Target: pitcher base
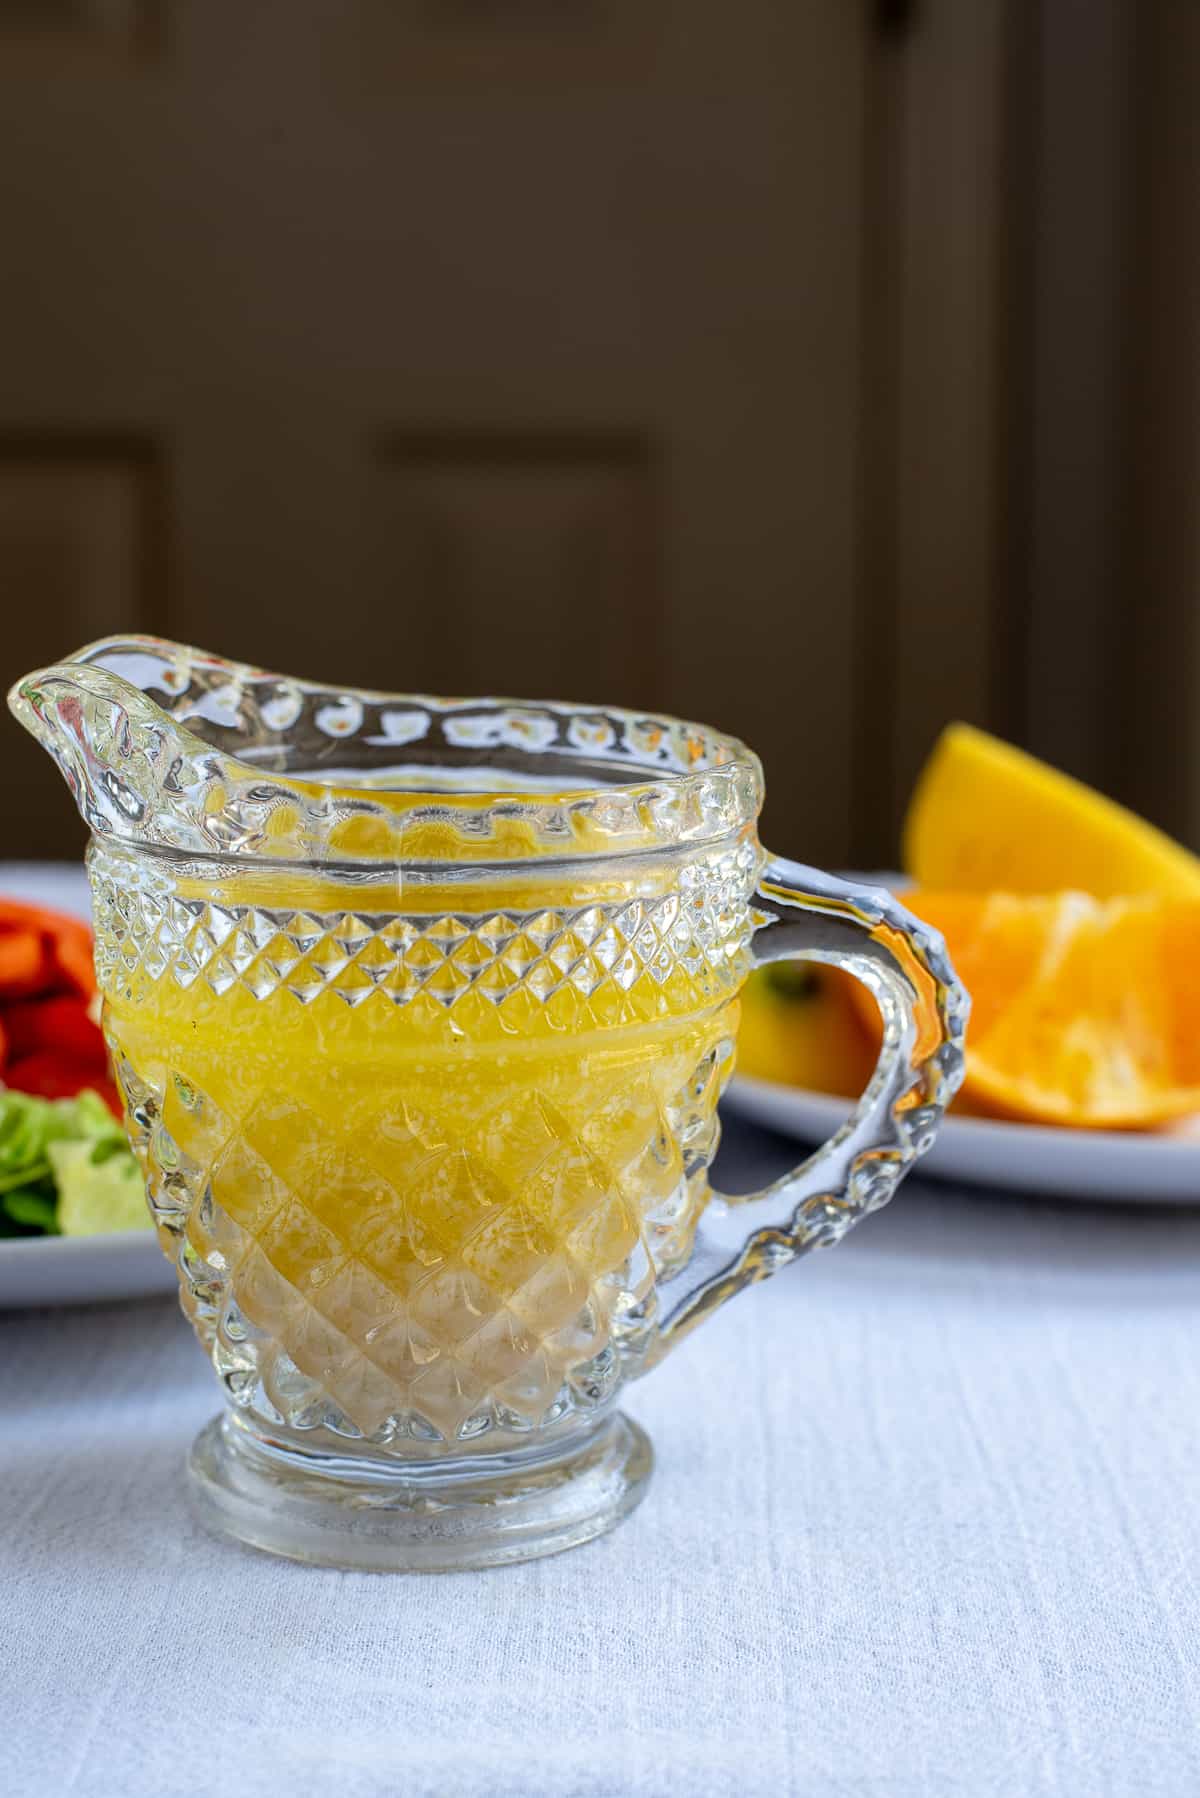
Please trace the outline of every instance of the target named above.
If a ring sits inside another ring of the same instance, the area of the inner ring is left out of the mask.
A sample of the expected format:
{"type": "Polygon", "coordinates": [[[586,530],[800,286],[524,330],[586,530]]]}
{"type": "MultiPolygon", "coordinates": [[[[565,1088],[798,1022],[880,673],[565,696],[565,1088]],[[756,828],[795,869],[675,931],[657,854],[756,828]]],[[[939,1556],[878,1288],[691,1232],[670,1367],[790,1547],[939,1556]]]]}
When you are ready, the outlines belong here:
{"type": "Polygon", "coordinates": [[[584,1543],[616,1526],[643,1498],[653,1466],[652,1444],[637,1424],[620,1412],[607,1418],[583,1440],[564,1444],[552,1458],[502,1455],[449,1467],[432,1463],[365,1470],[264,1444],[230,1412],[212,1419],[193,1443],[188,1466],[189,1499],[198,1521],[209,1531],[271,1554],[317,1565],[373,1571],[442,1572],[511,1564],[562,1551],[584,1543]]]}

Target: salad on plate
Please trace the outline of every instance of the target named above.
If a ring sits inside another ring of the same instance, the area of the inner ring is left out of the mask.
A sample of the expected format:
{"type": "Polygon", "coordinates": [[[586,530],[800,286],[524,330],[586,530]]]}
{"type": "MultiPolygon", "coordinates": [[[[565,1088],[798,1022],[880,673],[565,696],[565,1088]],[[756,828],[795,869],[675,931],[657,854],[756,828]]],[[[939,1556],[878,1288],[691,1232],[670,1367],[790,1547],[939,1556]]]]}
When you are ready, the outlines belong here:
{"type": "Polygon", "coordinates": [[[99,1022],[90,928],[80,920],[41,906],[0,897],[0,1238],[64,1235],[83,1236],[151,1228],[139,1168],[126,1143],[99,1022]]]}

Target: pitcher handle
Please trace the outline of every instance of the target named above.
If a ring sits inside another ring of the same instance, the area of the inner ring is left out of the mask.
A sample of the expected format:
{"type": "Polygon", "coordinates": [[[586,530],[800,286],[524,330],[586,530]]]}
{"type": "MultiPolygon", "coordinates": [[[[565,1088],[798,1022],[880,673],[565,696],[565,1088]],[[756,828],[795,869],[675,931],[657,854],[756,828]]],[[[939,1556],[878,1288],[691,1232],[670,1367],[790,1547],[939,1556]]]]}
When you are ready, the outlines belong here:
{"type": "Polygon", "coordinates": [[[650,1358],[655,1361],[727,1299],[815,1248],[834,1245],[860,1217],[885,1205],[912,1164],[931,1147],[944,1112],[962,1080],[964,1034],[971,1002],[952,969],[941,937],[883,889],[851,883],[784,859],[770,861],[753,902],[758,921],[750,948],[755,966],[791,958],[835,965],[856,976],[875,996],[883,1022],[883,1042],[875,1073],[849,1119],[828,1142],[795,1170],[753,1196],[727,1197],[714,1193],[699,1222],[692,1256],[682,1273],[661,1289],[667,1305],[650,1358]]]}

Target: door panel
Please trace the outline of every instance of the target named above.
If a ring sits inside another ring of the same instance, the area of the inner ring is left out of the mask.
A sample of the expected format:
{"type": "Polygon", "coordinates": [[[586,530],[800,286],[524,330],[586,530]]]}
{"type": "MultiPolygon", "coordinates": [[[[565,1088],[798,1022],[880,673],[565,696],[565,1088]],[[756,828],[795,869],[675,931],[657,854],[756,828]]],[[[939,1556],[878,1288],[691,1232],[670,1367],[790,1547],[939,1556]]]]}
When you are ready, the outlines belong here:
{"type": "MultiPolygon", "coordinates": [[[[69,641],[78,644],[110,631],[144,629],[153,614],[154,598],[161,588],[162,480],[152,449],[138,441],[0,437],[0,592],[3,596],[4,675],[35,667],[49,645],[69,641]]],[[[83,834],[66,808],[60,779],[47,757],[16,729],[5,732],[3,772],[6,812],[21,819],[21,831],[6,853],[32,855],[76,852],[83,834]]]]}
{"type": "MultiPolygon", "coordinates": [[[[166,476],[158,578],[122,600],[113,572],[67,578],[25,564],[0,571],[28,608],[28,624],[2,648],[5,677],[129,620],[295,671],[386,684],[553,693],[670,708],[746,734],[767,762],[771,840],[811,859],[845,860],[849,847],[859,561],[864,99],[871,9],[837,0],[751,0],[736,13],[717,1],[355,1],[336,8],[180,0],[159,6],[156,53],[82,57],[29,45],[0,9],[0,198],[14,277],[0,296],[1,341],[21,348],[3,367],[0,429],[136,437],[166,476]]],[[[20,781],[6,791],[10,844],[43,853],[67,842],[66,802],[20,781]]]]}
{"type": "Polygon", "coordinates": [[[863,555],[865,568],[859,642],[860,712],[853,853],[858,865],[893,865],[906,797],[939,729],[952,717],[1003,729],[1009,709],[1007,684],[1024,676],[1004,655],[1010,596],[1005,592],[1005,290],[1004,187],[1007,171],[1005,96],[1015,7],[1007,0],[925,0],[885,10],[908,26],[878,40],[871,72],[868,168],[870,233],[866,253],[863,555]]]}
{"type": "Polygon", "coordinates": [[[391,661],[408,664],[439,691],[457,690],[466,664],[496,693],[544,692],[575,682],[564,697],[593,698],[621,694],[631,705],[652,706],[661,682],[660,604],[656,583],[658,520],[650,447],[636,439],[529,439],[514,437],[397,438],[384,447],[374,492],[383,563],[374,581],[384,598],[371,623],[372,636],[391,661]]]}

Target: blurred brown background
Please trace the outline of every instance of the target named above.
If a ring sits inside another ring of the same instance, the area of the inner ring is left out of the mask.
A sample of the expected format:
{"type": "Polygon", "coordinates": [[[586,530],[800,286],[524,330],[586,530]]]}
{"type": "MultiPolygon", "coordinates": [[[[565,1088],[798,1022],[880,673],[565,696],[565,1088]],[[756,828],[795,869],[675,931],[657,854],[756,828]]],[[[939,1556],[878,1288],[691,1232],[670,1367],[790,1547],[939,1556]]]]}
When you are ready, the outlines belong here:
{"type": "MultiPolygon", "coordinates": [[[[902,800],[933,735],[951,715],[987,724],[1107,788],[1200,848],[1200,520],[1200,7],[1192,0],[129,0],[0,0],[0,676],[5,681],[102,633],[146,628],[292,672],[387,686],[620,700],[694,715],[748,736],[769,769],[768,839],[783,852],[832,864],[892,862],[902,800]]],[[[71,855],[80,844],[65,788],[16,725],[3,726],[4,854],[71,855]]]]}

